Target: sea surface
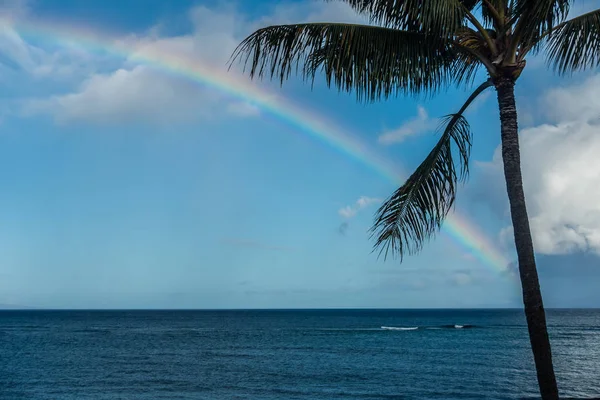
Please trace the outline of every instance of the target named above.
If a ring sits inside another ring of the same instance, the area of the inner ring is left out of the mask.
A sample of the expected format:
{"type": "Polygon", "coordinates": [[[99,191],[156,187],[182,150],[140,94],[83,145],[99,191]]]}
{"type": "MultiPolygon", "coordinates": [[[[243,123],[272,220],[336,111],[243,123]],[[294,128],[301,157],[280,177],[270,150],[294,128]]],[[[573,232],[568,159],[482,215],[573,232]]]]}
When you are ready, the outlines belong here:
{"type": "MultiPolygon", "coordinates": [[[[0,400],[37,399],[68,400],[99,399],[458,399],[534,399],[538,393],[523,312],[516,310],[284,310],[276,311],[0,311],[0,400]]],[[[562,396],[572,398],[600,398],[600,310],[548,310],[548,317],[556,370],[562,396]]]]}

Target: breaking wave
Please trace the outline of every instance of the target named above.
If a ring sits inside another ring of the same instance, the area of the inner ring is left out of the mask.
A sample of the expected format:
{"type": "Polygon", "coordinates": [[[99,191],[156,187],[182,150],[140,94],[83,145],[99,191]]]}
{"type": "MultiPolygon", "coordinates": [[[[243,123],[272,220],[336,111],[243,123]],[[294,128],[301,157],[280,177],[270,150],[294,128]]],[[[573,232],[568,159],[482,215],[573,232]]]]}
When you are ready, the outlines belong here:
{"type": "Polygon", "coordinates": [[[430,326],[418,327],[420,326],[412,327],[403,327],[385,326],[381,326],[381,329],[386,330],[408,331],[422,329],[432,330],[451,329],[465,329],[474,328],[474,325],[465,324],[465,325],[454,324],[452,325],[430,326]]]}
{"type": "Polygon", "coordinates": [[[382,326],[381,329],[388,330],[396,330],[403,331],[416,330],[420,328],[418,327],[396,327],[386,326],[382,326]]]}
{"type": "Polygon", "coordinates": [[[466,329],[473,328],[476,326],[467,324],[463,325],[460,325],[457,324],[453,325],[445,325],[441,326],[441,328],[452,329],[466,329]]]}

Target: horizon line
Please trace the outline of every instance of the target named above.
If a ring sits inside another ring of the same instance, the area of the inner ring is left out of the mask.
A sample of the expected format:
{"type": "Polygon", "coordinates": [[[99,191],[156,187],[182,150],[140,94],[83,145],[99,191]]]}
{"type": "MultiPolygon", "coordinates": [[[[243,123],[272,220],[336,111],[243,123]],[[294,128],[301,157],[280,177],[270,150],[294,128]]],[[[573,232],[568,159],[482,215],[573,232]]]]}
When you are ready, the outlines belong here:
{"type": "MultiPolygon", "coordinates": [[[[410,307],[406,308],[390,307],[338,307],[308,308],[299,307],[285,308],[266,308],[262,307],[252,308],[41,308],[20,306],[9,308],[3,308],[0,305],[0,312],[7,311],[56,311],[54,312],[69,311],[104,312],[149,311],[161,312],[178,311],[442,311],[455,310],[466,311],[497,310],[515,310],[524,311],[522,307],[434,307],[410,307]]],[[[591,306],[587,307],[581,306],[579,307],[545,307],[546,310],[600,310],[600,306],[591,306]]]]}

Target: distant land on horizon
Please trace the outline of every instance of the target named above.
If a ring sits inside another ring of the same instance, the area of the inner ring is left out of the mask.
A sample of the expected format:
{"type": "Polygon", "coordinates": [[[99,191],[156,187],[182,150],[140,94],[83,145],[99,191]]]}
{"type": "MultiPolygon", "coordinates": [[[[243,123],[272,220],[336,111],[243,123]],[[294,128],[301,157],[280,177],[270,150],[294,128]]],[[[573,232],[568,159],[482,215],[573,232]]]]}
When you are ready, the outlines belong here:
{"type": "Polygon", "coordinates": [[[42,310],[34,307],[23,306],[21,305],[6,304],[0,304],[0,310],[42,310]]]}
{"type": "MultiPolygon", "coordinates": [[[[5,304],[0,304],[0,311],[20,310],[27,311],[113,311],[117,312],[122,311],[155,311],[159,312],[164,311],[438,311],[451,311],[455,310],[457,311],[500,310],[514,310],[521,311],[523,308],[515,307],[508,308],[504,307],[458,308],[396,308],[390,307],[384,308],[366,307],[362,308],[350,307],[346,308],[342,307],[332,308],[44,308],[5,304]]],[[[600,310],[600,307],[547,307],[546,310],[600,310]]]]}

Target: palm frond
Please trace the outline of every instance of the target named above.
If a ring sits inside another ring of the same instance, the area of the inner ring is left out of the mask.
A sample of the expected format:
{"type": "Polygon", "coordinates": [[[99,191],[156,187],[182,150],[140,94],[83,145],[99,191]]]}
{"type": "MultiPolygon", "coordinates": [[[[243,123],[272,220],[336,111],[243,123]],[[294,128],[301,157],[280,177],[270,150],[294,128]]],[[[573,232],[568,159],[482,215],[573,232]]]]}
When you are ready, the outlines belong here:
{"type": "Polygon", "coordinates": [[[478,53],[489,57],[491,56],[489,47],[487,46],[485,41],[478,32],[468,27],[462,27],[457,33],[455,41],[457,44],[465,48],[467,48],[478,53]]]}
{"type": "Polygon", "coordinates": [[[594,68],[600,66],[600,9],[598,9],[567,21],[557,26],[548,39],[547,61],[553,66],[555,70],[562,74],[573,71],[594,68]]]}
{"type": "Polygon", "coordinates": [[[468,10],[471,12],[473,11],[481,4],[482,0],[460,0],[461,4],[468,10]]]}
{"type": "Polygon", "coordinates": [[[408,179],[377,211],[374,224],[371,230],[372,237],[376,237],[375,247],[386,259],[390,253],[401,258],[406,254],[414,254],[420,251],[425,242],[439,229],[453,204],[458,183],[465,180],[468,175],[468,165],[472,140],[472,134],[468,123],[463,114],[476,97],[486,89],[493,85],[491,81],[486,81],[475,90],[457,113],[446,116],[444,121],[446,126],[438,142],[426,158],[408,179]]]}
{"type": "Polygon", "coordinates": [[[488,27],[493,27],[499,30],[505,23],[505,19],[508,15],[506,14],[508,13],[507,0],[482,0],[482,14],[484,21],[488,27]]]}
{"type": "Polygon", "coordinates": [[[480,60],[467,52],[462,53],[457,53],[456,58],[454,75],[457,79],[456,80],[456,85],[470,85],[473,81],[477,74],[482,64],[480,60]]]}
{"type": "Polygon", "coordinates": [[[504,11],[506,4],[505,0],[460,0],[461,3],[471,14],[479,12],[481,15],[483,25],[488,28],[494,27],[494,24],[499,25],[501,17],[500,18],[499,10],[504,11]]]}
{"type": "Polygon", "coordinates": [[[514,17],[518,19],[515,29],[514,36],[515,40],[510,47],[514,50],[519,45],[523,48],[536,50],[539,46],[540,39],[553,29],[557,25],[564,21],[568,14],[573,0],[516,0],[513,13],[514,17]]]}
{"type": "Polygon", "coordinates": [[[343,91],[355,91],[358,99],[371,101],[399,94],[435,93],[449,83],[464,81],[465,57],[456,57],[457,51],[450,42],[443,44],[427,35],[374,26],[336,23],[311,23],[305,24],[272,26],[258,30],[241,42],[232,56],[232,61],[241,61],[251,76],[277,78],[282,84],[293,72],[301,74],[305,80],[314,81],[318,72],[323,71],[328,85],[333,84],[343,91]]]}
{"type": "Polygon", "coordinates": [[[350,5],[353,9],[369,18],[373,23],[402,30],[432,34],[437,36],[447,37],[463,24],[465,17],[465,9],[460,0],[340,0],[350,5]]]}

